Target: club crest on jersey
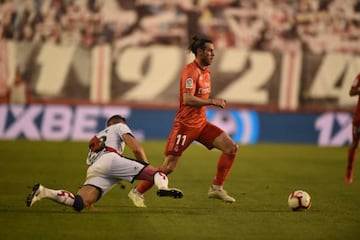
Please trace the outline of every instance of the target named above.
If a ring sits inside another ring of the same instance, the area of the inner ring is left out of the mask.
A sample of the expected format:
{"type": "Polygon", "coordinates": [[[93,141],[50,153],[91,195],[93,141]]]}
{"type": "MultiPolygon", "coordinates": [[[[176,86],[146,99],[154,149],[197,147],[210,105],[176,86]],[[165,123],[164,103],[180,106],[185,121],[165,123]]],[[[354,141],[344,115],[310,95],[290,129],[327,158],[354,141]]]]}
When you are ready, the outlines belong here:
{"type": "Polygon", "coordinates": [[[193,79],[192,78],[188,78],[185,80],[186,86],[186,88],[193,88],[193,79]]]}

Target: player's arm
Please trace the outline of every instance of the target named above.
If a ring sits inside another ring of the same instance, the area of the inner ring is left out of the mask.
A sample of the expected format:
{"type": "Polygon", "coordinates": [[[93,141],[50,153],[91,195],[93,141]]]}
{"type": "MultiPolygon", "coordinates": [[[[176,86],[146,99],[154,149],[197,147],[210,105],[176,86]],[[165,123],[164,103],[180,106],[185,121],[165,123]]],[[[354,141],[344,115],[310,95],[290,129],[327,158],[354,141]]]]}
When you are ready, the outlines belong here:
{"type": "Polygon", "coordinates": [[[226,104],[226,100],[222,99],[212,98],[205,99],[195,96],[190,92],[186,92],[184,93],[183,94],[183,105],[189,106],[193,106],[198,107],[206,106],[210,105],[222,108],[224,108],[226,104]]]}
{"type": "Polygon", "coordinates": [[[141,161],[148,162],[145,152],[141,144],[130,134],[124,134],[122,137],[125,143],[132,151],[136,159],[141,161]]]}

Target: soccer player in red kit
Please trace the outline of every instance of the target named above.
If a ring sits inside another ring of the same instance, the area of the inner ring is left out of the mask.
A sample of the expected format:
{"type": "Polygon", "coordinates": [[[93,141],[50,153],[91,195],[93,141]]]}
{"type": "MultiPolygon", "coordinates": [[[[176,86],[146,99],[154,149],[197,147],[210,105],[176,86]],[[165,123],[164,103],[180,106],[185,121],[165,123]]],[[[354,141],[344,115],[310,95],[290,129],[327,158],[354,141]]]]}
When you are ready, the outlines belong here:
{"type": "MultiPolygon", "coordinates": [[[[345,176],[345,182],[348,183],[352,183],[353,179],[353,167],[355,159],[357,154],[357,150],[360,138],[360,97],[358,97],[358,101],[355,112],[354,113],[352,124],[353,125],[352,130],[352,142],[349,148],[348,149],[347,166],[345,176]]],[[[349,94],[351,96],[359,96],[360,94],[360,72],[356,77],[350,89],[349,94]]]]}
{"type": "MultiPolygon", "coordinates": [[[[223,130],[207,121],[206,116],[206,106],[213,106],[223,108],[226,106],[226,100],[219,98],[210,98],[211,86],[210,71],[209,66],[212,62],[214,58],[214,44],[210,39],[194,37],[188,49],[195,55],[195,59],[184,67],[181,75],[180,82],[179,109],[174,120],[173,127],[168,137],[165,153],[166,157],[160,169],[164,172],[168,174],[172,172],[176,166],[182,154],[188,147],[195,140],[209,149],[216,148],[222,152],[217,165],[217,172],[208,192],[208,197],[222,200],[231,203],[235,202],[235,199],[227,194],[223,187],[224,183],[236,157],[238,146],[223,130]]],[[[152,183],[142,181],[137,187],[131,190],[129,197],[133,202],[135,206],[145,206],[144,203],[143,193],[151,187],[152,183]]]]}

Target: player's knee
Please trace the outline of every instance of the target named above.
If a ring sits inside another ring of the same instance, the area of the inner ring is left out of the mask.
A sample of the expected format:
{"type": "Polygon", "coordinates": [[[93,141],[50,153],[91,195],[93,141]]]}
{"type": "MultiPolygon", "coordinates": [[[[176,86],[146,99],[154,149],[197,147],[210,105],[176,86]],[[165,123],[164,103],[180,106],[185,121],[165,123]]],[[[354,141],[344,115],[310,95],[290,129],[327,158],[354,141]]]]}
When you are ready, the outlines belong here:
{"type": "Polygon", "coordinates": [[[79,212],[83,210],[81,209],[84,209],[85,205],[83,199],[80,195],[75,195],[75,198],[73,206],[74,209],[79,212]]]}
{"type": "Polygon", "coordinates": [[[238,144],[234,143],[233,146],[233,154],[237,154],[238,148],[238,144]]]}
{"type": "Polygon", "coordinates": [[[236,143],[232,142],[232,143],[228,145],[224,152],[225,153],[231,155],[235,155],[237,154],[238,146],[236,143]]]}

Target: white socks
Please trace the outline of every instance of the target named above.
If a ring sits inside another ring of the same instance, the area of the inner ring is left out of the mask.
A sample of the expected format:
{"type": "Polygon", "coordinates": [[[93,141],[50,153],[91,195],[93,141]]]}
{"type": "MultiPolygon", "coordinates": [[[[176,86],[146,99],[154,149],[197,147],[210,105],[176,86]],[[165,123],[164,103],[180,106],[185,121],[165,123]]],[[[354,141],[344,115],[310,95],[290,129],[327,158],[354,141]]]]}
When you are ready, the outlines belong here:
{"type": "Polygon", "coordinates": [[[71,192],[64,190],[55,190],[44,187],[43,190],[43,196],[52,200],[58,203],[69,206],[73,206],[75,200],[75,196],[71,192]]]}
{"type": "Polygon", "coordinates": [[[164,173],[160,172],[156,172],[154,175],[154,183],[158,188],[159,189],[168,189],[168,179],[166,175],[164,173]]]}

